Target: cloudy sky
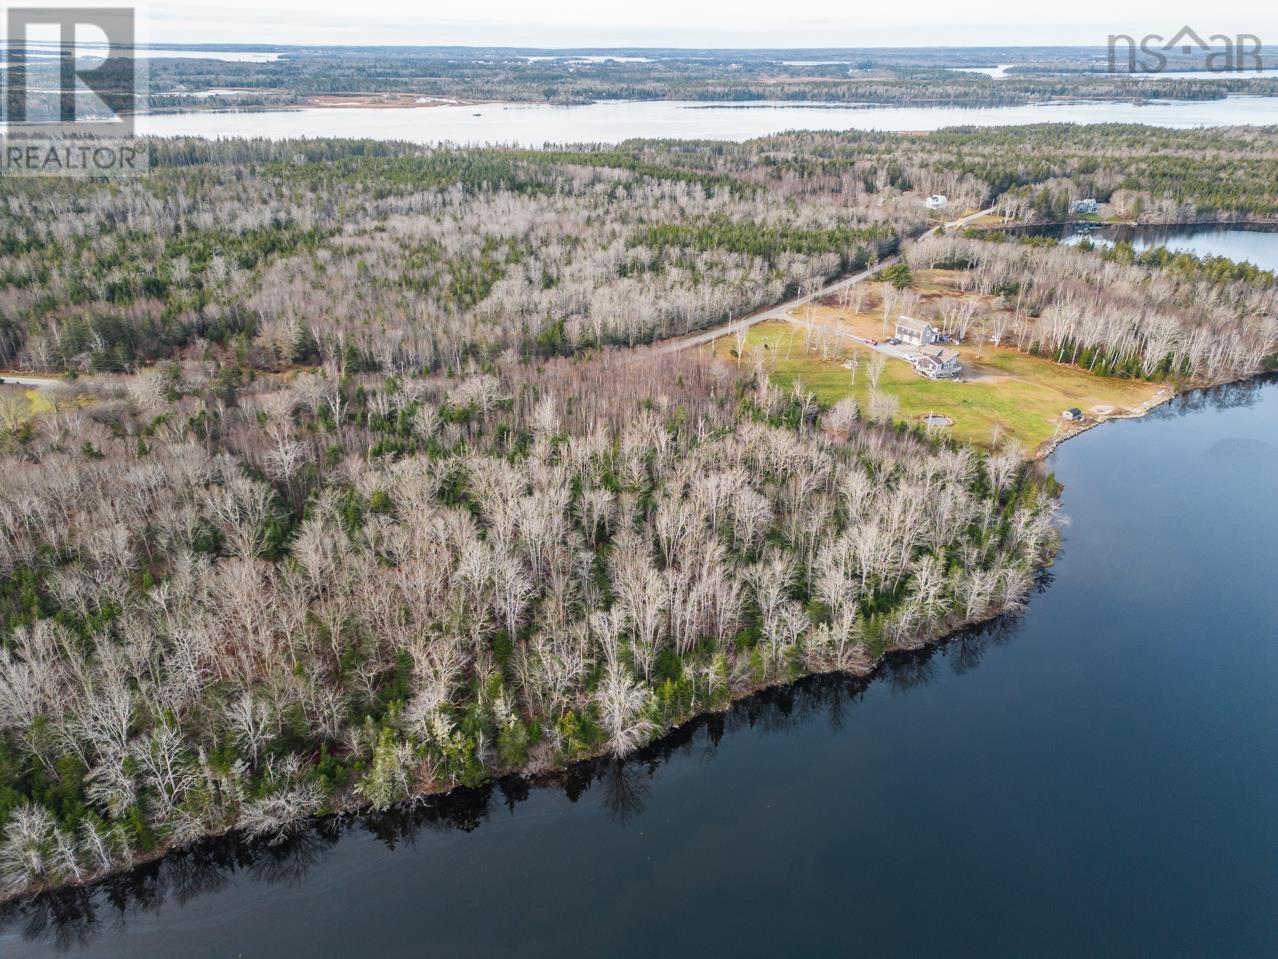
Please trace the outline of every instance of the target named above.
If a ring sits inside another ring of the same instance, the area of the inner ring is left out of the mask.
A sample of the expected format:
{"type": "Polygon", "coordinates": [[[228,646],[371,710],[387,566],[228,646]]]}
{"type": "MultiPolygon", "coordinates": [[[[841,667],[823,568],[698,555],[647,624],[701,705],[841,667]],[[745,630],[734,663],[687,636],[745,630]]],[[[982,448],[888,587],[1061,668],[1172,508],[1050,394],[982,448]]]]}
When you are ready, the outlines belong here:
{"type": "Polygon", "coordinates": [[[1109,33],[1171,35],[1186,22],[1202,33],[1255,34],[1278,45],[1278,4],[1232,0],[1212,5],[1174,0],[1086,0],[1033,4],[1020,0],[910,0],[904,3],[856,0],[644,0],[635,4],[602,0],[468,0],[450,4],[416,0],[150,0],[140,6],[151,42],[212,42],[298,44],[444,44],[525,46],[833,47],[927,45],[1104,44],[1109,33]]]}

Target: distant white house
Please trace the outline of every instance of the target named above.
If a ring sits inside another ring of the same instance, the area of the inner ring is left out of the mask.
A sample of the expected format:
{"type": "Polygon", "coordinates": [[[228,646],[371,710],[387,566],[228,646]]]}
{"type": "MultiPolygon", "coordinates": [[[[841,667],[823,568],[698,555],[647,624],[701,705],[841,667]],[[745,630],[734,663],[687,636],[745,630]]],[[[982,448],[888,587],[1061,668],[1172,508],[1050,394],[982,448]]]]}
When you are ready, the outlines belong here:
{"type": "Polygon", "coordinates": [[[1070,421],[1080,421],[1085,417],[1079,408],[1076,407],[1065,410],[1062,414],[1063,418],[1070,421]]]}
{"type": "Polygon", "coordinates": [[[911,319],[907,317],[901,317],[896,321],[895,336],[905,344],[915,346],[927,346],[936,342],[939,337],[939,332],[929,322],[911,319]]]}
{"type": "Polygon", "coordinates": [[[957,378],[962,371],[958,353],[954,350],[938,346],[929,346],[923,348],[912,361],[916,374],[934,379],[957,378]]]}
{"type": "Polygon", "coordinates": [[[948,200],[945,195],[933,194],[926,198],[924,202],[925,206],[929,209],[941,209],[947,205],[948,200]]]}
{"type": "Polygon", "coordinates": [[[1099,212],[1099,205],[1097,200],[1093,198],[1087,198],[1076,201],[1073,205],[1073,209],[1075,213],[1086,214],[1094,214],[1099,212]]]}

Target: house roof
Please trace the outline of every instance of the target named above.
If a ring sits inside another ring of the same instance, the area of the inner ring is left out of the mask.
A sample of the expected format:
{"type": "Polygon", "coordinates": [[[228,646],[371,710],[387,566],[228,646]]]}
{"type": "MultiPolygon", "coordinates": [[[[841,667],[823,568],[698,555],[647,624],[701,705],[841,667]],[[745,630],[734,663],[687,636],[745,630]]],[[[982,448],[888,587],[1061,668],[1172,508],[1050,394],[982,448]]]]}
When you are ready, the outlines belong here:
{"type": "Polygon", "coordinates": [[[943,363],[958,359],[958,355],[957,351],[939,346],[929,346],[921,349],[920,354],[929,358],[937,360],[943,363]]]}
{"type": "Polygon", "coordinates": [[[897,320],[897,329],[903,328],[909,330],[922,333],[929,329],[935,329],[929,322],[902,317],[897,320]]]}

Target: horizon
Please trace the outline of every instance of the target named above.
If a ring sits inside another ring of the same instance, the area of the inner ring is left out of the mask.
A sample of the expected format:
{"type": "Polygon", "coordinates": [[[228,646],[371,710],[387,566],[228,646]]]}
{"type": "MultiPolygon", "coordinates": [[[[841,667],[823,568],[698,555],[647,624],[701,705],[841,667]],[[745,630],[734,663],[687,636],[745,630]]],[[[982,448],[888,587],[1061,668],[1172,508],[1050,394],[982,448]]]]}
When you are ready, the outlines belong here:
{"type": "MultiPolygon", "coordinates": [[[[133,6],[139,16],[139,44],[395,47],[464,47],[560,50],[591,49],[794,50],[944,49],[1105,46],[1109,35],[1171,35],[1187,24],[1204,36],[1244,34],[1278,36],[1278,12],[1205,11],[1187,2],[1139,0],[1117,12],[1103,0],[1079,0],[1065,9],[1019,10],[1011,18],[1001,0],[975,0],[959,11],[939,0],[916,0],[911,5],[849,10],[834,0],[804,0],[781,11],[758,0],[711,0],[694,8],[668,0],[653,0],[641,10],[610,10],[578,0],[563,0],[530,19],[528,9],[512,0],[474,0],[459,16],[431,16],[406,0],[373,0],[360,6],[357,17],[333,0],[277,0],[266,6],[250,0],[230,0],[218,6],[172,0],[153,0],[133,6]]],[[[83,7],[111,6],[116,0],[92,0],[83,7]]]]}
{"type": "MultiPolygon", "coordinates": [[[[943,52],[952,51],[963,54],[1032,52],[1093,51],[1103,55],[1108,49],[1107,44],[1073,43],[1036,43],[973,45],[938,44],[851,46],[705,46],[639,45],[622,46],[601,44],[569,46],[472,43],[430,44],[424,43],[288,43],[264,41],[164,41],[152,39],[137,42],[126,49],[141,50],[173,50],[197,52],[259,52],[335,50],[339,51],[382,50],[435,52],[442,51],[491,51],[563,55],[580,54],[739,54],[756,55],[773,53],[839,55],[850,56],[877,53],[943,52]]],[[[35,48],[58,47],[57,41],[28,38],[27,45],[35,48]]],[[[78,45],[85,50],[105,46],[104,42],[79,40],[78,45]]],[[[1256,52],[1265,55],[1274,52],[1276,45],[1262,45],[1256,52]]],[[[1202,52],[1228,49],[1223,43],[1202,48],[1202,52]]],[[[0,38],[0,49],[8,45],[8,38],[0,38]]],[[[1116,33],[1115,38],[1130,36],[1116,33]]]]}
{"type": "MultiPolygon", "coordinates": [[[[305,50],[317,49],[479,50],[528,51],[563,53],[588,52],[675,52],[766,53],[770,52],[850,54],[868,51],[885,51],[952,50],[968,52],[986,50],[996,51],[1049,50],[1107,50],[1105,43],[1060,43],[1054,44],[1032,43],[977,45],[920,44],[912,45],[828,46],[744,46],[608,45],[599,44],[570,46],[473,43],[454,43],[444,44],[376,42],[362,43],[291,43],[256,41],[152,41],[136,44],[134,49],[244,50],[249,51],[273,48],[305,50]]],[[[57,45],[52,42],[32,41],[32,45],[57,45]]]]}

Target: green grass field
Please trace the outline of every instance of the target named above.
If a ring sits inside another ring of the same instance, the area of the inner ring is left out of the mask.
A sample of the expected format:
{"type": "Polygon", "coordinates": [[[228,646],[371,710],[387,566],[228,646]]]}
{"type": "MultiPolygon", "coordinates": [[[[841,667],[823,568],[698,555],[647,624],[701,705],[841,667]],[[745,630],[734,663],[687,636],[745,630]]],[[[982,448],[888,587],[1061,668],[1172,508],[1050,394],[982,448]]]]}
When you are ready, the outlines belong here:
{"type": "MultiPolygon", "coordinates": [[[[978,359],[975,348],[960,347],[962,363],[983,378],[970,382],[933,381],[917,376],[905,361],[890,358],[880,380],[880,390],[896,397],[900,404],[899,419],[916,422],[930,413],[944,414],[955,422],[947,431],[960,440],[988,447],[997,432],[1033,450],[1054,437],[1064,426],[1060,413],[1075,405],[1090,414],[1095,407],[1111,407],[1116,411],[1133,409],[1153,399],[1161,387],[1157,384],[1101,377],[1012,350],[986,346],[978,359]]],[[[845,355],[829,361],[806,351],[803,328],[786,322],[767,322],[754,327],[748,333],[745,363],[752,363],[752,354],[761,351],[776,385],[789,388],[797,378],[825,405],[851,395],[866,409],[869,391],[868,362],[874,351],[846,340],[845,355]],[[842,365],[854,349],[861,361],[856,376],[842,365]]],[[[716,342],[716,352],[728,362],[738,362],[730,353],[736,344],[726,338],[716,342]]]]}

